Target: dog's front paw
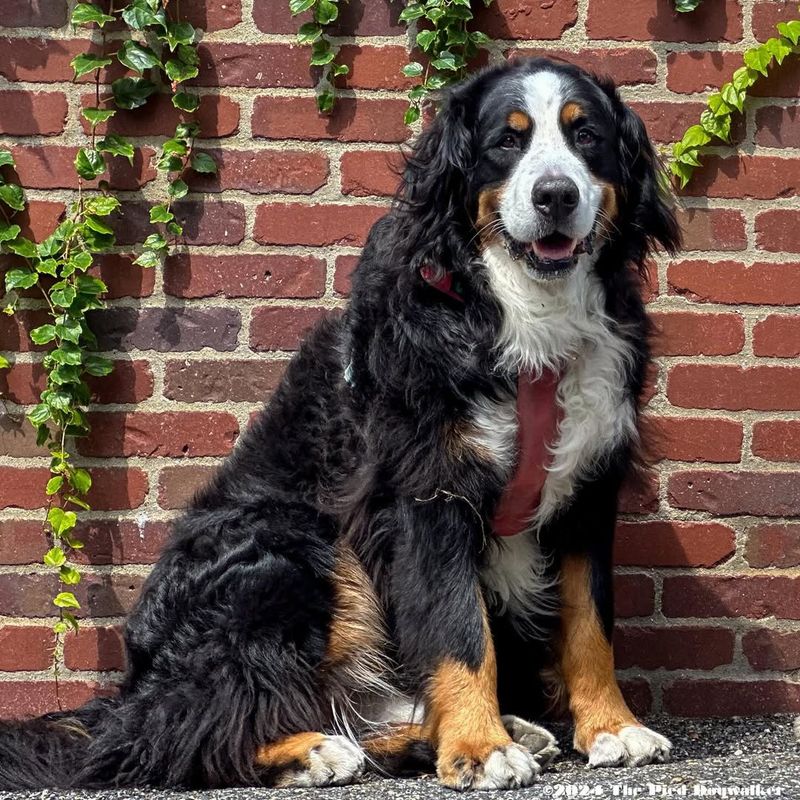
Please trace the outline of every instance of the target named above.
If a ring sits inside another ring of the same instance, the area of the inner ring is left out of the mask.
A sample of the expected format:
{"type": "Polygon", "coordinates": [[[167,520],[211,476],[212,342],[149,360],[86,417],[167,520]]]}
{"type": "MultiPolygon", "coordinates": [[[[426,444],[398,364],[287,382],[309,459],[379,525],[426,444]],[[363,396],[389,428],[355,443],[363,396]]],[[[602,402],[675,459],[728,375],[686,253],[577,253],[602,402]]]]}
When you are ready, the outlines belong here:
{"type": "Polygon", "coordinates": [[[515,743],[497,746],[484,753],[477,752],[468,748],[458,748],[453,752],[438,755],[437,774],[441,783],[450,788],[458,790],[478,790],[518,788],[530,785],[534,782],[541,769],[531,752],[525,747],[515,743]]]}
{"type": "Polygon", "coordinates": [[[504,715],[502,719],[503,725],[513,741],[527,748],[542,769],[546,768],[561,751],[557,745],[557,741],[554,735],[544,728],[514,715],[504,715]]]}
{"type": "Polygon", "coordinates": [[[668,739],[654,731],[639,725],[630,725],[621,728],[617,734],[602,732],[596,735],[588,750],[588,767],[602,767],[619,766],[634,767],[652,763],[668,762],[672,745],[668,739]]]}

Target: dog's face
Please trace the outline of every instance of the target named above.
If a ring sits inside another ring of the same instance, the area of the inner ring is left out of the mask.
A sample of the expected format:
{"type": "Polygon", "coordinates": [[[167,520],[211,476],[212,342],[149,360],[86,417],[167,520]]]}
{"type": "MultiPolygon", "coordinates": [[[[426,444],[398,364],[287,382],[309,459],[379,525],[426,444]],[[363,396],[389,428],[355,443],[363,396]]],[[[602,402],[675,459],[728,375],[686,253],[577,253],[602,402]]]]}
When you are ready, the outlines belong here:
{"type": "Polygon", "coordinates": [[[631,263],[640,268],[655,243],[673,252],[679,244],[679,229],[659,190],[656,157],[641,119],[621,101],[612,84],[598,79],[573,66],[544,59],[531,59],[491,69],[455,88],[435,120],[418,141],[406,171],[400,197],[407,202],[434,251],[427,256],[435,261],[448,260],[450,251],[440,243],[444,239],[470,241],[480,250],[501,244],[529,278],[541,280],[568,276],[578,263],[582,252],[613,247],[619,266],[631,263]]]}

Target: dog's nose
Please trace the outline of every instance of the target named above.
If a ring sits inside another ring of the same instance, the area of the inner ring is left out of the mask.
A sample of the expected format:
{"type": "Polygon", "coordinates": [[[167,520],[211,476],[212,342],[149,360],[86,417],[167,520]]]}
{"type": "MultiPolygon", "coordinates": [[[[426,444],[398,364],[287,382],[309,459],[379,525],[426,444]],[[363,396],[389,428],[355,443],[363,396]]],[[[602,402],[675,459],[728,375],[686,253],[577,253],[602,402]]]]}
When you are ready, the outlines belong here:
{"type": "Polygon", "coordinates": [[[577,186],[570,178],[563,176],[541,178],[534,184],[532,195],[534,205],[541,214],[551,218],[556,222],[565,219],[575,210],[579,201],[579,191],[577,186]]]}

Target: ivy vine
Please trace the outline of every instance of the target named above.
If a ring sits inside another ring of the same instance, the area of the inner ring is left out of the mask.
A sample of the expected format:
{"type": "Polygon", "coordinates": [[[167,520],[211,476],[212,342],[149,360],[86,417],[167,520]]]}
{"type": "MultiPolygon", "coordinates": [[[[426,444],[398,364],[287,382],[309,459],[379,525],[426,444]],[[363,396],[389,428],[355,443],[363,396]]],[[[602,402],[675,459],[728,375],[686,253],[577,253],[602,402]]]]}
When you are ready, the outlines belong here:
{"type": "Polygon", "coordinates": [[[700,4],[703,0],[674,0],[674,5],[677,12],[684,13],[688,13],[694,11],[700,4]]]}
{"type": "Polygon", "coordinates": [[[747,50],[743,57],[744,65],[734,72],[731,81],[725,83],[720,90],[709,97],[707,107],[701,114],[699,123],[688,128],[681,139],[673,145],[669,168],[678,181],[681,188],[685,187],[691,178],[695,168],[701,166],[700,157],[703,148],[715,139],[730,142],[731,117],[734,112],[742,113],[749,89],[763,76],[767,76],[774,63],[780,66],[787,56],[797,52],[800,39],[800,19],[777,24],[778,37],[769,38],[767,42],[747,50]]]}
{"type": "MultiPolygon", "coordinates": [[[[70,204],[65,219],[39,244],[23,237],[13,215],[26,207],[22,187],[0,175],[0,250],[13,258],[5,277],[4,314],[31,304],[31,293],[42,298],[49,321],[28,333],[33,343],[45,348],[42,363],[47,381],[38,402],[26,416],[36,431],[37,443],[50,451],[50,476],[44,489],[49,502],[43,526],[51,545],[43,557],[44,564],[56,572],[61,586],[53,600],[59,615],[54,625],[55,643],[53,663],[56,680],[66,632],[79,629],[76,611],[81,607],[71,588],[79,583],[82,575],[70,558],[84,545],[74,533],[81,512],[92,510],[86,500],[93,481],[88,470],[77,466],[70,447],[75,438],[89,434],[87,412],[91,397],[86,377],[109,375],[114,363],[96,353],[98,343],[87,322],[87,312],[105,307],[106,283],[89,273],[99,255],[112,251],[117,243],[110,219],[122,206],[107,182],[108,158],[122,157],[133,163],[134,147],[125,137],[110,133],[98,137],[97,127],[108,122],[120,109],[131,110],[144,106],[152,95],[168,90],[174,107],[190,115],[200,106],[200,97],[184,90],[180,84],[198,75],[197,32],[191,24],[174,19],[166,12],[170,0],[132,0],[116,10],[112,0],[104,7],[94,3],[77,3],[70,19],[74,26],[97,26],[101,52],[80,54],[71,61],[75,79],[91,73],[94,79],[94,104],[80,111],[89,126],[89,144],[78,149],[74,164],[78,179],[78,199],[70,204]],[[101,94],[101,72],[116,59],[131,73],[112,81],[109,95],[101,94]],[[118,49],[109,53],[104,31],[106,24],[121,20],[130,38],[112,42],[118,49]],[[84,183],[98,180],[97,190],[89,190],[84,183]]],[[[170,241],[184,232],[171,206],[189,191],[183,177],[186,171],[215,172],[217,167],[209,155],[192,151],[200,127],[192,120],[179,124],[174,136],[164,142],[155,167],[166,179],[166,198],[150,209],[150,220],[156,231],[148,237],[135,263],[147,268],[160,264],[168,252],[170,241]]],[[[15,167],[11,152],[0,150],[0,170],[15,167]]],[[[10,366],[7,359],[0,357],[0,369],[10,366]]]]}

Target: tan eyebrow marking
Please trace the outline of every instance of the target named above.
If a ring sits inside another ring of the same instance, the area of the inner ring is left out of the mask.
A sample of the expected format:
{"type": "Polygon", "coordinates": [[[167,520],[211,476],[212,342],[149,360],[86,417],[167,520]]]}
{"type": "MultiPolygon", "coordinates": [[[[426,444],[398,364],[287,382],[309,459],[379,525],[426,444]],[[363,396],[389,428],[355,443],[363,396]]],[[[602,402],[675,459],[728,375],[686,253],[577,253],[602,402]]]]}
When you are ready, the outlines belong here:
{"type": "Polygon", "coordinates": [[[570,124],[585,113],[580,103],[574,102],[567,102],[562,108],[560,116],[562,122],[565,126],[570,124]]]}
{"type": "Polygon", "coordinates": [[[509,114],[507,121],[508,125],[514,130],[522,132],[528,130],[531,126],[531,119],[526,113],[519,111],[514,111],[509,114]]]}

